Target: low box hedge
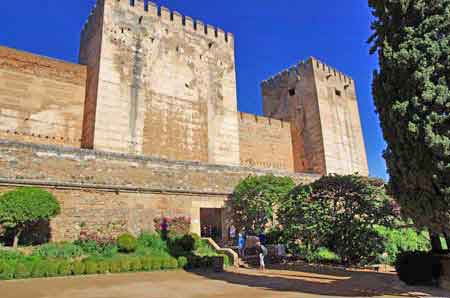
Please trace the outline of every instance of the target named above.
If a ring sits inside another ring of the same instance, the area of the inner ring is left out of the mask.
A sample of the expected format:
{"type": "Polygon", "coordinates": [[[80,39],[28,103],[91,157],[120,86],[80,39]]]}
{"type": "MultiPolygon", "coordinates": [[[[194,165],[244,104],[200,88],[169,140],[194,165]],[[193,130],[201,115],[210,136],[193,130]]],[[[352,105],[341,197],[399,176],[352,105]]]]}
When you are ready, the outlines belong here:
{"type": "Polygon", "coordinates": [[[213,267],[215,257],[205,256],[202,257],[198,256],[180,257],[176,259],[172,257],[155,257],[145,256],[141,257],[135,256],[121,256],[121,257],[109,259],[88,259],[81,261],[62,261],[58,259],[49,259],[32,262],[19,262],[15,260],[0,261],[0,280],[36,278],[63,276],[84,275],[129,272],[137,272],[166,270],[174,270],[179,268],[190,269],[204,269],[213,267]]]}

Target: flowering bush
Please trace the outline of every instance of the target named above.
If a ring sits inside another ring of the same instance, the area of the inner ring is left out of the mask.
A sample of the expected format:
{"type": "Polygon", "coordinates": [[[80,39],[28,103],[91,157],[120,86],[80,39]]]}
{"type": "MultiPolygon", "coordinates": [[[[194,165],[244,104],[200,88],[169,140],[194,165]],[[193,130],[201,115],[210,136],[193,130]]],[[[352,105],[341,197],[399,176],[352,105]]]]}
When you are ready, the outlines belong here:
{"type": "Polygon", "coordinates": [[[161,217],[156,217],[154,220],[154,227],[156,232],[163,233],[170,233],[170,236],[178,236],[188,234],[190,230],[191,221],[190,217],[182,216],[170,218],[170,217],[163,216],[161,217]]]}

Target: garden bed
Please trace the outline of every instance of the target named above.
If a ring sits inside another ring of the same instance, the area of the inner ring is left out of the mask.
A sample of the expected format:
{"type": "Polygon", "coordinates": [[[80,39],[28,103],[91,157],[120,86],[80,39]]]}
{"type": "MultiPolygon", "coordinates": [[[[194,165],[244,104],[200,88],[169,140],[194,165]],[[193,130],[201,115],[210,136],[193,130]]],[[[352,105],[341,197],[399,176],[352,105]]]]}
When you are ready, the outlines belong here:
{"type": "Polygon", "coordinates": [[[65,276],[149,271],[187,269],[213,269],[218,257],[222,258],[225,265],[229,264],[228,258],[219,254],[205,241],[190,235],[179,236],[163,240],[159,234],[143,234],[137,239],[130,235],[119,237],[119,241],[81,240],[70,243],[47,244],[40,246],[14,250],[0,248],[0,280],[65,276]],[[120,242],[122,237],[125,241],[120,242]]]}

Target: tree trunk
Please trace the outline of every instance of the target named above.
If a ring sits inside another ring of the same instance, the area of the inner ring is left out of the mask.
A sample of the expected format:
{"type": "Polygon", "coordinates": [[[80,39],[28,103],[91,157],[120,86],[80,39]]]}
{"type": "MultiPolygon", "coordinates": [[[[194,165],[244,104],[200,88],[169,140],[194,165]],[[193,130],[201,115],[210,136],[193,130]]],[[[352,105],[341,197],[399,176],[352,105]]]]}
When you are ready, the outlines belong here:
{"type": "Polygon", "coordinates": [[[19,244],[20,234],[21,236],[22,230],[21,228],[18,228],[17,231],[14,236],[13,247],[13,248],[17,248],[19,244]]]}
{"type": "Polygon", "coordinates": [[[430,232],[430,239],[432,248],[432,252],[438,252],[442,251],[442,247],[439,234],[434,233],[430,232]]]}

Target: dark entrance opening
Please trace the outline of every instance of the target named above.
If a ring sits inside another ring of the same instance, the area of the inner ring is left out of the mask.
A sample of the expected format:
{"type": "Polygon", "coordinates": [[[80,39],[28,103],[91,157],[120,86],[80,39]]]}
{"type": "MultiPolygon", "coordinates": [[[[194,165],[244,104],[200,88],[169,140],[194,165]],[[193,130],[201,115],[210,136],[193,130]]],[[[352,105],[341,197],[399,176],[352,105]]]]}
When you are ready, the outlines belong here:
{"type": "Polygon", "coordinates": [[[208,237],[213,239],[216,241],[222,241],[222,209],[216,208],[200,208],[200,213],[201,237],[208,237]]]}

